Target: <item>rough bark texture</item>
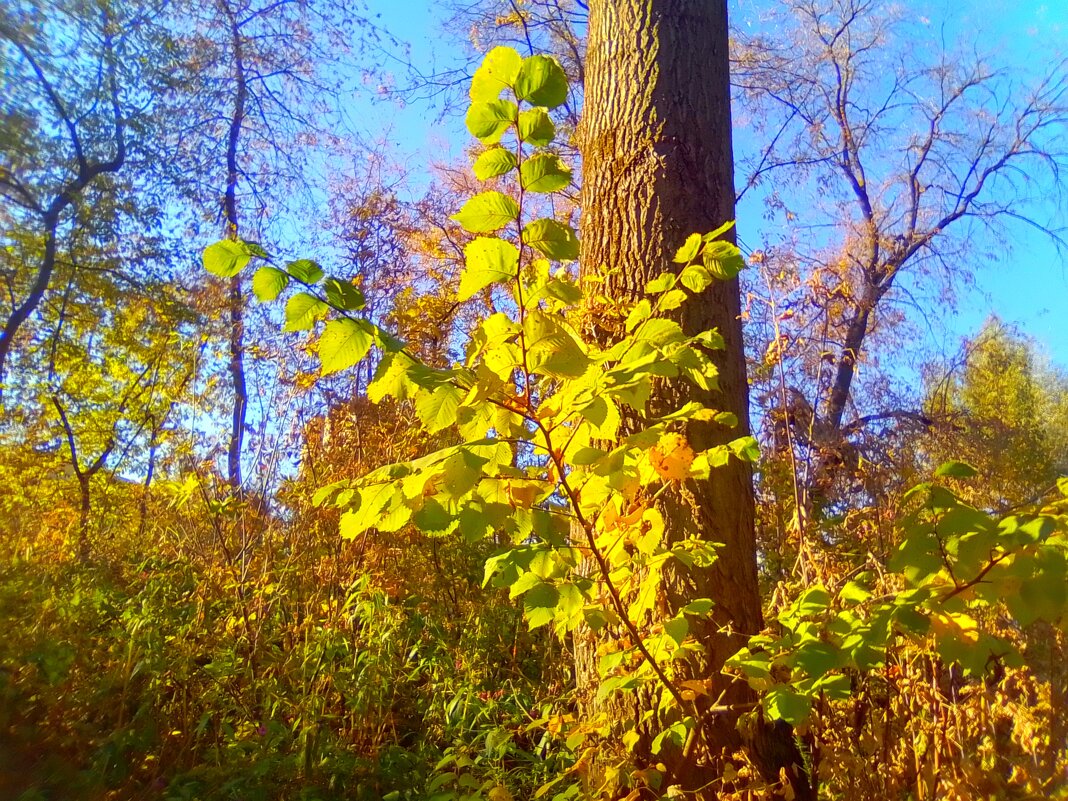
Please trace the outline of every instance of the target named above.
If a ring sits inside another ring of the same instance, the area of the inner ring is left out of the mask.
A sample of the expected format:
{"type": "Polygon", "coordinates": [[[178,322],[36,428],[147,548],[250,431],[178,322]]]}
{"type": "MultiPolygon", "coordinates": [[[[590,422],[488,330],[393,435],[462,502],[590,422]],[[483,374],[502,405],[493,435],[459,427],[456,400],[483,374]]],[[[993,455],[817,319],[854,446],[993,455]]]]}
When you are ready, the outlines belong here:
{"type": "MultiPolygon", "coordinates": [[[[648,280],[674,267],[670,258],[691,232],[707,232],[734,218],[726,0],[602,0],[590,3],[585,103],[580,132],[583,167],[581,238],[583,271],[592,271],[603,265],[621,268],[608,287],[617,296],[639,298],[648,280]]],[[[719,677],[720,666],[763,625],[757,573],[752,478],[749,466],[734,459],[708,481],[690,482],[662,504],[670,539],[695,534],[724,545],[713,568],[672,576],[667,583],[668,606],[676,609],[693,598],[708,597],[716,602],[713,622],[696,633],[707,650],[707,662],[694,669],[700,677],[718,677],[711,698],[725,692],[719,703],[745,707],[755,700],[748,686],[719,677]]],[[[688,334],[717,327],[726,341],[726,350],[712,355],[720,371],[720,392],[706,399],[698,390],[673,383],[662,388],[650,401],[653,408],[673,409],[692,398],[738,415],[739,428],[694,427],[687,433],[697,449],[747,434],[748,400],[737,281],[719,282],[681,309],[680,321],[688,334]]],[[[691,756],[661,754],[676,782],[686,789],[706,787],[719,776],[723,760],[743,744],[732,715],[707,716],[700,750],[691,756]]],[[[796,749],[787,731],[785,739],[769,728],[758,739],[779,744],[787,758],[770,758],[769,773],[794,760],[796,749]]],[[[588,689],[596,682],[595,654],[580,645],[577,668],[580,682],[588,689]]],[[[651,699],[630,700],[623,707],[599,707],[613,716],[636,716],[651,699]]],[[[718,783],[703,792],[716,798],[718,783]]],[[[758,761],[773,748],[764,743],[758,761]]]]}

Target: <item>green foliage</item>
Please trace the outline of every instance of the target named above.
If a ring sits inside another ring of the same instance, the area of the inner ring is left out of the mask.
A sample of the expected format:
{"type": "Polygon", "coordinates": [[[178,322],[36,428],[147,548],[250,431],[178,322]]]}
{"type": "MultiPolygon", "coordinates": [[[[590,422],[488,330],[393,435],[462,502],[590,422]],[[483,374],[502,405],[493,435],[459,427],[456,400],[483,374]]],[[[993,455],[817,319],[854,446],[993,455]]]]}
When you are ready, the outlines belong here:
{"type": "MultiPolygon", "coordinates": [[[[508,48],[496,48],[487,58],[473,80],[467,127],[488,148],[474,162],[475,177],[499,187],[472,196],[452,218],[470,235],[456,296],[458,303],[481,297],[494,312],[477,320],[461,340],[464,359],[448,367],[424,364],[387,332],[350,314],[358,307],[312,293],[296,294],[287,302],[287,327],[308,328],[333,310],[318,346],[325,374],[350,366],[377,345],[377,363],[368,398],[411,403],[425,432],[453,432],[446,446],[321,488],[314,502],[340,511],[340,534],[350,540],[414,529],[427,538],[496,543],[500,549],[485,562],[483,587],[502,590],[520,606],[530,632],[547,629],[563,641],[580,629],[598,634],[598,699],[653,691],[659,699],[657,717],[611,733],[595,721],[547,716],[533,724],[577,757],[595,740],[624,755],[612,770],[634,767],[640,727],[651,728],[648,756],[690,747],[699,730],[698,718],[719,708],[695,703],[709,685],[679,678],[704,646],[691,634],[694,622],[715,612],[707,599],[692,599],[675,618],[660,620],[658,599],[667,570],[677,575],[715,563],[717,546],[696,536],[668,541],[657,500],[667,489],[706,479],[729,459],[758,460],[757,442],[748,437],[697,452],[687,437],[690,423],[737,424],[733,416],[691,401],[666,414],[646,408],[657,384],[684,381],[709,392],[717,387],[717,372],[707,352],[724,346],[718,331],[686,333],[676,311],[717,281],[734,279],[745,264],[737,248],[722,238],[731,226],[689,236],[675,254],[676,270],[648,281],[644,297],[628,302],[602,293],[610,271],[576,277],[567,266],[580,255],[576,233],[566,221],[538,215],[537,194],[557,192],[571,184],[571,170],[551,148],[555,130],[547,111],[567,101],[567,86],[558,64],[542,56],[524,59],[508,48]],[[608,342],[591,336],[581,321],[592,312],[614,323],[608,342]]],[[[1038,622],[1063,627],[1068,593],[1064,500],[1028,514],[991,514],[953,492],[980,472],[957,460],[937,470],[938,483],[922,483],[905,500],[914,508],[902,522],[902,539],[885,569],[853,572],[825,584],[809,583],[777,610],[773,624],[726,662],[725,670],[756,689],[764,717],[803,727],[827,710],[856,700],[857,685],[896,667],[901,652],[929,654],[967,679],[1022,664],[1023,654],[1003,622],[1026,628],[1038,622]]],[[[480,759],[461,749],[442,759],[430,788],[444,798],[505,797],[497,778],[471,775],[480,759]]],[[[653,766],[635,769],[620,779],[624,786],[658,788],[664,773],[653,766]]],[[[563,773],[539,789],[563,799],[579,792],[563,773]]],[[[485,753],[497,753],[510,733],[487,734],[485,753]]],[[[973,381],[958,392],[976,409],[979,386],[973,381]]],[[[295,276],[310,290],[322,271],[295,276]]]]}
{"type": "Polygon", "coordinates": [[[205,249],[203,256],[203,265],[208,272],[219,277],[228,278],[236,275],[244,269],[253,257],[260,254],[256,245],[239,240],[232,240],[228,239],[217,242],[205,249]]]}
{"type": "Polygon", "coordinates": [[[917,449],[928,464],[962,458],[974,466],[980,479],[959,488],[972,503],[993,505],[1001,509],[1031,504],[1038,500],[1068,468],[1068,442],[1063,431],[1068,430],[1068,383],[1064,376],[1042,364],[1034,345],[995,319],[988,322],[967,346],[965,360],[930,388],[924,410],[936,423],[934,434],[917,449]]]}
{"type": "MultiPolygon", "coordinates": [[[[727,662],[727,667],[747,679],[761,694],[765,712],[795,725],[806,722],[817,699],[843,700],[852,693],[854,677],[886,668],[903,643],[930,650],[948,665],[956,665],[964,676],[981,677],[994,667],[1021,666],[1023,655],[1012,640],[996,633],[998,619],[1006,615],[1015,625],[1027,627],[1040,620],[1065,629],[1068,616],[1068,494],[1039,512],[996,517],[968,505],[943,484],[923,483],[910,492],[918,507],[903,520],[903,538],[879,582],[884,592],[873,594],[875,577],[867,572],[842,583],[833,593],[824,587],[809,587],[777,616],[780,634],[761,634],[727,662]]],[[[947,462],[936,473],[944,479],[972,479],[975,469],[960,462],[947,462]]]]}
{"type": "MultiPolygon", "coordinates": [[[[646,405],[656,383],[679,379],[709,390],[716,386],[716,370],[707,353],[723,344],[715,330],[687,336],[671,314],[719,277],[733,277],[743,262],[736,248],[719,238],[728,228],[688,240],[676,256],[680,273],[662,275],[646,287],[650,298],[632,302],[606,298],[598,289],[605,273],[578,284],[563,264],[578,258],[578,240],[570,224],[549,217],[529,220],[525,193],[559,191],[571,182],[571,172],[556,154],[540,149],[551,145],[552,130],[539,107],[553,108],[566,100],[567,84],[556,61],[540,56],[524,59],[505,47],[492,51],[473,79],[468,126],[483,141],[494,145],[508,135],[513,146],[488,149],[475,163],[476,177],[512,180],[515,194],[488,190],[469,199],[453,219],[476,237],[466,247],[457,300],[489,292],[498,311],[478,321],[463,344],[464,362],[446,368],[425,365],[383,331],[316,294],[298,293],[287,302],[287,328],[310,328],[326,305],[336,313],[318,342],[324,374],[354,363],[375,341],[381,352],[368,397],[411,401],[425,431],[456,430],[461,441],[412,460],[388,465],[319,490],[316,503],[341,509],[340,531],[347,540],[414,527],[430,537],[458,536],[470,543],[490,537],[506,547],[486,562],[484,585],[503,589],[520,602],[530,630],[548,626],[562,639],[581,626],[610,633],[611,647],[600,660],[602,697],[659,685],[663,710],[678,713],[653,741],[656,753],[668,744],[680,748],[693,731],[692,696],[672,678],[688,658],[703,649],[690,633],[689,619],[707,615],[711,604],[696,602],[675,619],[657,624],[656,601],[664,571],[705,567],[715,560],[715,544],[694,537],[668,542],[656,498],[669,487],[707,478],[711,470],[732,458],[754,461],[759,454],[752,438],[696,452],[685,434],[691,421],[737,422],[731,417],[692,401],[666,415],[652,416],[646,405]],[[626,326],[625,334],[605,344],[581,333],[575,322],[597,303],[626,326]]],[[[571,734],[568,747],[575,749],[590,732],[580,724],[571,734]]],[[[461,778],[444,772],[441,787],[461,778]]]]}

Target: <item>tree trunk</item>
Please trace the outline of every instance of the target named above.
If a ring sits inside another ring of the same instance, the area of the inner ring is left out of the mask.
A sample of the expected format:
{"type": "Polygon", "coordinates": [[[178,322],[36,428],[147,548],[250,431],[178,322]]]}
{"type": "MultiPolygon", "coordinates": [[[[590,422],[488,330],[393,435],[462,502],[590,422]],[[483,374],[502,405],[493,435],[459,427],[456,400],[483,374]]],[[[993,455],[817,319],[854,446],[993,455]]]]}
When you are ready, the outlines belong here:
{"type": "MultiPolygon", "coordinates": [[[[603,264],[621,269],[609,280],[608,291],[633,300],[642,296],[648,280],[675,267],[671,257],[691,232],[705,233],[734,218],[734,206],[726,1],[722,0],[596,0],[590,4],[584,109],[580,130],[583,171],[581,207],[582,270],[588,274],[603,264]]],[[[667,496],[661,508],[671,541],[693,535],[724,544],[713,567],[667,577],[668,616],[694,598],[707,597],[716,602],[712,620],[695,634],[706,649],[705,662],[694,669],[696,676],[715,680],[711,696],[722,704],[750,707],[756,699],[746,685],[721,677],[721,664],[763,626],[757,571],[752,477],[749,465],[734,459],[707,481],[689,481],[684,490],[667,496]]],[[[738,281],[716,282],[706,293],[681,307],[680,322],[688,334],[717,327],[726,342],[726,351],[711,354],[720,372],[720,392],[711,397],[693,387],[670,383],[652,396],[650,408],[674,409],[691,398],[736,414],[740,425],[733,429],[695,424],[687,434],[696,449],[705,448],[747,434],[749,414],[738,281]]],[[[734,715],[707,716],[701,732],[702,747],[697,754],[660,754],[675,782],[687,790],[707,786],[706,797],[717,797],[723,761],[742,744],[734,715]]],[[[618,720],[637,716],[656,706],[656,699],[627,699],[626,706],[600,704],[598,710],[618,720]]],[[[578,646],[576,673],[587,691],[598,681],[594,648],[578,646]]],[[[792,739],[780,745],[797,761],[792,739]]],[[[780,760],[768,770],[773,774],[789,761],[780,760]]]]}
{"type": "Polygon", "coordinates": [[[143,483],[141,497],[139,503],[139,513],[138,536],[139,540],[143,537],[147,528],[148,505],[152,482],[154,478],[158,446],[159,427],[153,422],[150,434],[147,469],[143,483]]]}
{"type": "MultiPolygon", "coordinates": [[[[228,297],[228,311],[230,323],[229,342],[230,355],[229,366],[234,394],[230,438],[227,463],[229,484],[233,493],[240,494],[243,482],[241,462],[247,405],[247,387],[244,366],[244,302],[240,275],[229,278],[228,297]]],[[[227,236],[237,238],[239,230],[239,224],[236,194],[240,173],[238,165],[238,148],[245,117],[248,88],[244,59],[242,34],[234,9],[224,0],[222,6],[230,27],[235,86],[234,104],[228,135],[226,156],[227,180],[224,202],[227,236]]]]}
{"type": "Polygon", "coordinates": [[[90,556],[90,550],[89,531],[91,523],[91,501],[90,488],[91,476],[80,472],[77,477],[79,482],[80,504],[79,530],[77,546],[77,555],[80,563],[85,564],[89,562],[90,556]]]}

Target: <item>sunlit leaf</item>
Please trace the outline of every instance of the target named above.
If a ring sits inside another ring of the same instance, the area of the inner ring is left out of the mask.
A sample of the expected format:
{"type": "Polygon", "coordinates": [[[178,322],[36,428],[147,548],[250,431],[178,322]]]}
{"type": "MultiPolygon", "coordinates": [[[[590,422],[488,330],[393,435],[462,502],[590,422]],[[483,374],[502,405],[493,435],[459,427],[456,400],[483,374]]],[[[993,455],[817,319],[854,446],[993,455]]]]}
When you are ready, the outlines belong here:
{"type": "Polygon", "coordinates": [[[266,266],[258,269],[253,275],[252,286],[254,294],[258,301],[265,302],[275,300],[287,286],[290,279],[287,273],[272,267],[266,266]]]}
{"type": "Polygon", "coordinates": [[[328,322],[319,341],[318,350],[323,375],[344,370],[360,362],[369,351],[373,340],[366,323],[343,318],[328,322]]]}
{"type": "Polygon", "coordinates": [[[285,313],[286,321],[284,331],[294,331],[307,330],[313,327],[316,321],[326,315],[329,311],[329,306],[319,299],[307,293],[300,292],[294,295],[287,301],[285,313]]]}
{"type": "Polygon", "coordinates": [[[467,201],[459,212],[451,217],[471,233],[492,233],[515,221],[519,214],[519,207],[513,198],[496,191],[488,191],[476,195],[467,201]]]}
{"type": "Polygon", "coordinates": [[[523,60],[514,84],[516,93],[519,99],[527,101],[535,105],[552,109],[564,103],[567,99],[568,83],[566,75],[555,59],[544,55],[535,55],[523,60]]]}
{"type": "Polygon", "coordinates": [[[497,99],[502,91],[513,88],[516,84],[524,63],[523,59],[513,48],[505,46],[497,46],[487,53],[472,79],[470,87],[470,97],[472,101],[492,101],[497,99]]]}

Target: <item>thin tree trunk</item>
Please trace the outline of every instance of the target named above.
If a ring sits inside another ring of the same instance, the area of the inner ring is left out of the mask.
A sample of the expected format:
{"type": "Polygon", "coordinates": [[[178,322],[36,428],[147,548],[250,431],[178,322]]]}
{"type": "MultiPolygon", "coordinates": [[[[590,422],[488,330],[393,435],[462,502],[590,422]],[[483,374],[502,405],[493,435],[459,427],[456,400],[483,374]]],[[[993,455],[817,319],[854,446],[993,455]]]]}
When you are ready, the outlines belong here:
{"type": "MultiPolygon", "coordinates": [[[[115,444],[114,437],[109,438],[103,450],[90,466],[84,469],[81,466],[74,432],[62,403],[54,394],[51,399],[60,419],[67,441],[70,454],[71,464],[79,485],[79,493],[80,501],[79,530],[76,551],[78,559],[82,564],[88,563],[91,556],[91,549],[89,537],[91,522],[91,482],[94,475],[103,468],[115,444]]],[[[120,408],[125,407],[125,397],[120,408]]]]}
{"type": "Polygon", "coordinates": [[[142,492],[139,504],[139,515],[138,538],[143,537],[147,526],[147,517],[149,497],[152,482],[154,478],[158,446],[158,427],[154,422],[150,434],[148,461],[146,473],[142,486],[142,492]]]}
{"type": "MultiPolygon", "coordinates": [[[[240,276],[234,276],[230,278],[228,292],[228,311],[230,324],[229,341],[230,357],[229,366],[234,394],[230,438],[227,463],[229,484],[234,493],[240,493],[243,482],[241,461],[248,399],[244,365],[244,304],[240,276]]],[[[233,113],[231,118],[226,152],[227,181],[224,201],[227,235],[236,238],[239,231],[239,222],[236,195],[240,174],[238,163],[238,148],[246,111],[247,93],[247,79],[244,61],[242,34],[234,10],[224,0],[223,9],[230,22],[232,53],[234,61],[234,78],[236,86],[233,113]]]]}
{"type": "MultiPolygon", "coordinates": [[[[620,269],[607,286],[611,294],[631,299],[642,297],[647,280],[674,268],[670,258],[691,232],[705,233],[735,218],[728,69],[726,0],[596,0],[590,4],[584,109],[580,131],[583,166],[581,238],[583,271],[589,273],[603,264],[620,269]]],[[[711,697],[726,705],[751,706],[756,699],[745,683],[728,681],[720,673],[723,662],[763,626],[758,584],[752,479],[750,465],[734,459],[707,481],[689,481],[683,490],[667,496],[662,506],[669,541],[695,535],[723,545],[712,568],[679,572],[667,578],[668,616],[694,598],[707,597],[716,602],[712,620],[694,633],[707,650],[703,664],[694,667],[695,676],[714,680],[711,697]]],[[[711,396],[677,382],[663,387],[649,400],[652,411],[673,409],[690,399],[735,413],[740,425],[733,429],[696,424],[686,433],[699,450],[747,434],[749,413],[738,281],[717,282],[702,296],[684,305],[679,320],[688,334],[717,327],[726,342],[726,350],[711,354],[720,372],[720,391],[711,396]]],[[[677,783],[688,789],[706,787],[720,775],[722,763],[742,744],[734,716],[707,717],[701,730],[702,753],[660,755],[677,783]]],[[[656,706],[656,699],[629,699],[624,703],[591,703],[614,718],[633,718],[656,706]]],[[[593,645],[578,648],[577,671],[582,689],[592,690],[598,679],[593,645]]],[[[771,774],[789,761],[773,759],[771,774]]],[[[797,753],[790,740],[784,749],[792,759],[797,753]]]]}
{"type": "Polygon", "coordinates": [[[89,532],[91,521],[91,503],[90,486],[91,476],[79,471],[78,477],[80,496],[80,507],[79,530],[77,548],[77,553],[79,561],[84,564],[90,560],[90,551],[89,532]]]}

